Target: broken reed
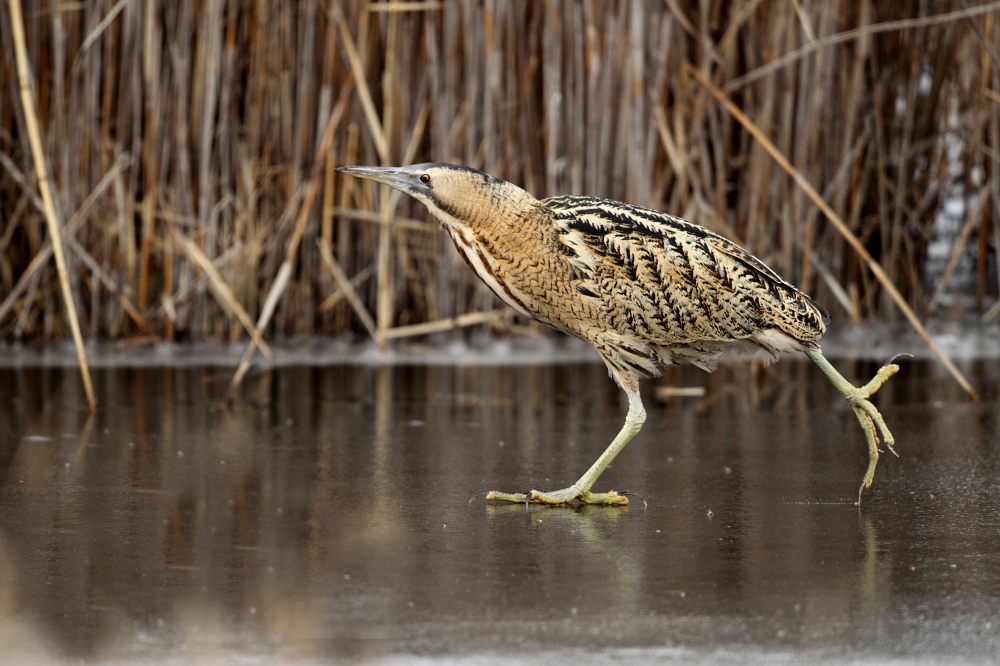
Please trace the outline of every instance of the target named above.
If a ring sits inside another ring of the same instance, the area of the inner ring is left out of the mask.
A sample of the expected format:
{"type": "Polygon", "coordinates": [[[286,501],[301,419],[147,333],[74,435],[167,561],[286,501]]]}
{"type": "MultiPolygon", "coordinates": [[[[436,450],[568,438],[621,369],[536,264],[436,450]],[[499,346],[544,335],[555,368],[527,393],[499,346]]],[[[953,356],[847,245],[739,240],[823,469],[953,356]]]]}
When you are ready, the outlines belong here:
{"type": "MultiPolygon", "coordinates": [[[[368,184],[331,176],[335,165],[441,161],[469,164],[522,185],[537,196],[576,192],[619,199],[682,215],[740,242],[844,319],[897,316],[885,292],[801,190],[687,71],[688,64],[703,72],[748,115],[841,216],[920,314],[937,306],[940,285],[928,283],[926,265],[936,215],[949,200],[970,202],[945,275],[961,260],[975,264],[975,308],[995,298],[1000,206],[1000,7],[945,1],[725,2],[396,2],[165,0],[120,3],[109,0],[75,4],[25,3],[25,23],[38,112],[74,294],[84,332],[89,336],[193,340],[282,335],[364,331],[389,339],[429,329],[416,326],[498,306],[422,211],[404,199],[394,211],[381,210],[392,198],[368,184]],[[760,69],[790,54],[781,67],[760,69]]],[[[11,48],[11,16],[3,7],[0,24],[0,336],[57,338],[66,334],[55,267],[43,260],[51,250],[33,172],[11,48]]],[[[484,316],[459,320],[510,329],[512,318],[484,316]]]]}

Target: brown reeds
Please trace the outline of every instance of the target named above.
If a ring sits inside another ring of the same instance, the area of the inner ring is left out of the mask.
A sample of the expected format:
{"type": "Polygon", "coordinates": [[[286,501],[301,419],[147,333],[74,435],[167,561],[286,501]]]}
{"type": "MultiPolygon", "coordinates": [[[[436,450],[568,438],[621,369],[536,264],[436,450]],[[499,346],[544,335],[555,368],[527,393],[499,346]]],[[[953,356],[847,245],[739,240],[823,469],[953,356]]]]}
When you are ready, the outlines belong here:
{"type": "MultiPolygon", "coordinates": [[[[962,0],[717,2],[665,1],[436,2],[153,0],[135,4],[94,0],[71,6],[31,2],[23,18],[28,56],[35,69],[37,112],[43,144],[33,149],[19,96],[9,11],[0,14],[0,337],[63,337],[58,270],[41,260],[49,238],[32,177],[36,152],[49,164],[55,208],[75,224],[65,266],[83,330],[94,336],[189,340],[248,338],[257,320],[261,336],[372,331],[380,342],[425,329],[407,327],[490,309],[496,304],[420,210],[367,185],[333,178],[326,169],[342,163],[380,164],[435,160],[469,164],[522,185],[534,194],[583,193],[620,199],[682,215],[738,241],[827,305],[841,320],[897,319],[890,283],[911,310],[950,318],[990,307],[997,295],[997,248],[1000,243],[1000,114],[1000,3],[962,0]],[[869,263],[752,135],[687,72],[690,66],[723,91],[847,227],[886,278],[876,278],[869,263]],[[347,86],[351,88],[337,124],[330,121],[347,86]]],[[[514,326],[507,318],[483,317],[481,325],[514,326]]]]}
{"type": "MultiPolygon", "coordinates": [[[[761,145],[775,160],[824,214],[836,230],[854,251],[859,258],[865,263],[909,321],[933,352],[971,397],[979,399],[975,391],[964,376],[944,354],[932,339],[915,313],[896,288],[880,265],[871,255],[858,238],[804,177],[801,172],[789,163],[787,159],[761,131],[721,91],[710,83],[695,68],[690,68],[691,73],[699,83],[705,87],[761,145]]],[[[954,265],[950,261],[942,279],[942,285],[946,282],[954,265]]],[[[967,237],[966,230],[972,227],[967,224],[959,238],[962,244],[967,237]]],[[[980,193],[980,201],[982,204],[984,193],[980,193]]],[[[932,299],[931,306],[936,301],[932,299]]]]}
{"type": "Polygon", "coordinates": [[[73,295],[68,278],[61,233],[49,182],[49,174],[40,134],[32,85],[32,75],[27,52],[23,18],[20,0],[8,0],[15,55],[18,84],[22,106],[24,122],[42,204],[42,214],[48,230],[52,251],[55,258],[61,295],[66,311],[66,317],[70,325],[86,396],[91,413],[95,410],[96,404],[85,350],[73,295]]]}

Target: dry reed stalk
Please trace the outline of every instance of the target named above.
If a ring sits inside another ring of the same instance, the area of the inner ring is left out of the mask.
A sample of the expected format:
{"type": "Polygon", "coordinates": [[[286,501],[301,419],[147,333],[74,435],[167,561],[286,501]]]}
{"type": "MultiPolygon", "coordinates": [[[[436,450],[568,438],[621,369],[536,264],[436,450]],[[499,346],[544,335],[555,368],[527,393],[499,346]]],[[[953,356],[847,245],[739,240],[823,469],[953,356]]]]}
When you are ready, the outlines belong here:
{"type": "Polygon", "coordinates": [[[339,29],[343,47],[351,65],[353,75],[358,85],[358,97],[363,107],[365,120],[379,156],[381,164],[388,165],[390,159],[388,142],[369,89],[365,72],[357,47],[351,35],[339,0],[335,0],[330,7],[333,19],[339,29]]]}
{"type": "Polygon", "coordinates": [[[402,12],[425,11],[437,10],[441,9],[445,6],[445,2],[425,1],[403,2],[370,2],[365,6],[365,11],[374,12],[402,12]]]}
{"type": "Polygon", "coordinates": [[[695,67],[689,67],[690,74],[743,125],[768,152],[815,204],[851,246],[883,286],[920,336],[961,386],[974,400],[978,400],[978,395],[966,378],[944,354],[930,336],[921,322],[886,274],[883,268],[870,254],[862,243],[841,218],[823,199],[809,182],[739,108],[728,99],[723,91],[713,85],[695,67]]]}
{"type": "MultiPolygon", "coordinates": [[[[62,239],[72,238],[77,231],[82,227],[93,207],[109,186],[120,171],[129,162],[123,155],[88,196],[63,228],[61,234],[62,239]]],[[[13,304],[35,278],[38,271],[46,265],[53,252],[53,245],[50,238],[37,252],[31,262],[24,270],[17,283],[0,305],[0,323],[13,308],[13,304]]],[[[42,202],[38,201],[35,205],[44,211],[42,202]]],[[[13,231],[13,221],[10,230],[13,231]]]]}
{"type": "MultiPolygon", "coordinates": [[[[390,271],[391,228],[390,226],[391,216],[397,207],[401,195],[394,189],[382,187],[379,192],[380,196],[380,218],[376,254],[376,300],[375,304],[376,342],[379,351],[385,351],[387,344],[386,332],[392,325],[394,285],[390,271]]],[[[394,27],[396,23],[396,14],[390,14],[390,22],[394,27]]],[[[385,103],[387,115],[391,109],[391,103],[385,103]]],[[[388,166],[388,161],[382,161],[383,166],[388,166]]],[[[381,122],[385,123],[387,119],[383,118],[381,122]]],[[[385,128],[384,124],[378,126],[385,128]]]]}
{"type": "Polygon", "coordinates": [[[324,263],[356,313],[360,321],[368,333],[374,340],[377,336],[377,328],[374,321],[355,291],[351,281],[335,259],[328,247],[319,243],[319,249],[324,263]]]}
{"type": "MultiPolygon", "coordinates": [[[[379,119],[367,82],[363,65],[358,50],[347,26],[339,0],[331,5],[333,19],[340,29],[341,38],[355,78],[358,82],[358,95],[362,105],[370,134],[379,155],[380,164],[387,167],[391,159],[383,121],[379,119]]],[[[377,254],[377,282],[376,315],[377,325],[376,341],[380,349],[385,347],[384,331],[388,328],[391,315],[391,287],[388,274],[389,230],[390,201],[393,205],[398,199],[397,195],[382,192],[382,213],[377,254]]],[[[391,25],[395,25],[395,13],[390,17],[391,25]]]]}
{"type": "Polygon", "coordinates": [[[734,90],[765,76],[788,64],[805,57],[821,49],[857,39],[861,37],[886,32],[900,31],[957,21],[1000,10],[1000,2],[992,2],[977,7],[925,17],[886,22],[841,32],[819,41],[807,45],[786,54],[746,74],[729,81],[724,87],[724,92],[730,93],[734,90]]]}
{"type": "Polygon", "coordinates": [[[447,331],[500,320],[509,315],[509,311],[502,309],[469,313],[442,320],[434,321],[418,324],[395,327],[386,332],[386,338],[391,339],[398,339],[418,336],[447,331]]]}
{"type": "Polygon", "coordinates": [[[667,385],[668,386],[657,386],[654,392],[654,396],[658,399],[663,400],[668,400],[675,397],[702,397],[706,395],[707,391],[705,386],[680,387],[667,385]]]}
{"type": "Polygon", "coordinates": [[[119,0],[86,37],[79,49],[77,56],[79,58],[93,44],[98,40],[112,22],[131,0],[119,0]]]}
{"type": "MultiPolygon", "coordinates": [[[[382,351],[386,348],[393,312],[393,289],[389,274],[390,262],[391,218],[403,194],[395,190],[386,191],[390,188],[382,188],[378,244],[376,263],[377,285],[376,308],[376,344],[382,351]]],[[[402,160],[405,165],[412,161],[422,137],[428,116],[428,107],[425,103],[418,115],[402,160]]],[[[391,23],[396,15],[390,15],[391,23]]]]}
{"type": "Polygon", "coordinates": [[[1000,314],[1000,301],[998,301],[986,312],[982,315],[981,320],[985,322],[994,317],[1000,314]]]}
{"type": "MultiPolygon", "coordinates": [[[[344,182],[340,179],[338,204],[334,209],[334,215],[338,217],[336,232],[336,255],[339,265],[349,270],[353,268],[355,256],[360,254],[356,241],[360,234],[355,235],[348,208],[357,184],[350,182],[344,182]]],[[[345,164],[357,164],[359,130],[357,123],[351,123],[347,129],[346,147],[344,151],[345,164]]],[[[333,313],[335,330],[349,330],[352,319],[350,315],[350,303],[345,307],[339,308],[333,313]]],[[[381,218],[371,213],[371,221],[377,221],[381,218]]],[[[327,246],[333,256],[333,241],[327,246]]],[[[331,176],[336,184],[338,180],[332,175],[331,176]]]]}
{"type": "MultiPolygon", "coordinates": [[[[318,312],[325,312],[331,308],[346,296],[346,292],[338,287],[317,307],[318,312]]],[[[355,276],[349,280],[349,284],[354,288],[356,294],[356,287],[362,282],[371,277],[374,273],[374,265],[369,267],[355,274],[355,276]]],[[[330,255],[332,258],[332,251],[330,255]]]]}
{"type": "MultiPolygon", "coordinates": [[[[991,197],[992,207],[991,224],[985,221],[981,229],[984,243],[988,245],[987,230],[991,225],[993,246],[1000,249],[1000,193],[1000,170],[994,168],[987,180],[991,197]]],[[[983,133],[984,143],[981,147],[983,152],[988,154],[992,151],[994,164],[1000,164],[1000,151],[991,149],[988,144],[995,146],[1000,142],[1000,113],[994,113],[988,116],[983,133]]],[[[1000,22],[995,15],[987,15],[985,23],[984,32],[995,45],[1000,39],[1000,22]]],[[[983,77],[984,87],[988,86],[992,89],[1000,89],[1000,65],[997,65],[983,77]]],[[[990,99],[1000,105],[1000,95],[994,92],[990,99]]],[[[1000,282],[1000,265],[998,265],[998,282],[1000,282]]],[[[988,261],[984,252],[983,261],[988,261]]]]}
{"type": "MultiPolygon", "coordinates": [[[[190,298],[200,286],[200,282],[194,281],[188,283],[168,297],[164,296],[159,307],[155,313],[157,317],[165,316],[171,322],[178,320],[178,307],[182,305],[186,299],[190,298]]],[[[212,261],[213,266],[218,270],[229,265],[233,261],[248,254],[247,248],[239,243],[230,247],[212,261]]]]}
{"type": "Polygon", "coordinates": [[[323,196],[321,220],[321,242],[328,247],[332,247],[333,235],[333,222],[335,206],[336,186],[335,169],[338,165],[336,160],[335,153],[332,149],[328,149],[325,158],[323,196]]]}
{"type": "Polygon", "coordinates": [[[13,272],[11,263],[5,255],[5,251],[10,244],[15,230],[19,223],[28,206],[30,198],[26,192],[22,192],[16,205],[13,212],[7,220],[7,227],[0,236],[0,259],[3,263],[3,279],[9,289],[13,289],[13,272]]]}
{"type": "Polygon", "coordinates": [[[210,285],[219,303],[235,316],[251,336],[268,360],[273,360],[273,354],[263,338],[259,330],[251,320],[242,306],[233,294],[232,290],[212,263],[195,244],[174,230],[174,238],[189,259],[208,277],[210,285]]]}
{"type": "MultiPolygon", "coordinates": [[[[334,170],[338,165],[334,149],[329,149],[326,154],[320,226],[320,238],[318,242],[332,251],[334,224],[334,214],[336,191],[336,174],[334,170]]],[[[324,327],[328,329],[333,316],[328,310],[339,298],[332,301],[329,295],[321,301],[316,313],[324,316],[324,327]]],[[[319,277],[321,290],[319,295],[332,293],[331,279],[321,272],[319,277]]]]}
{"type": "MultiPolygon", "coordinates": [[[[341,89],[340,97],[329,118],[321,141],[305,196],[301,206],[295,228],[288,242],[285,258],[267,295],[256,325],[258,331],[266,328],[281,296],[285,292],[294,267],[294,261],[320,182],[327,153],[331,146],[334,134],[341,121],[353,83],[349,80],[341,89]]],[[[230,383],[225,399],[227,403],[231,401],[243,377],[248,370],[256,345],[255,341],[251,341],[230,383]]]]}
{"type": "MultiPolygon", "coordinates": [[[[65,241],[69,246],[105,287],[109,291],[113,294],[136,325],[141,329],[146,327],[147,321],[144,316],[139,313],[127,295],[123,293],[110,276],[105,272],[101,266],[77,240],[71,237],[65,237],[65,241]]],[[[93,293],[98,293],[95,289],[93,293]]]]}
{"type": "MultiPolygon", "coordinates": [[[[344,150],[327,156],[331,165],[401,163],[423,100],[433,101],[414,160],[468,163],[522,185],[538,196],[575,192],[626,200],[682,215],[741,242],[855,323],[894,312],[892,299],[835,229],[817,222],[818,210],[750,134],[684,73],[686,62],[738,86],[731,96],[842,217],[915,310],[927,308],[941,267],[924,262],[938,231],[934,222],[946,199],[969,198],[985,183],[991,194],[979,228],[975,297],[988,312],[996,295],[1000,173],[996,12],[958,0],[878,2],[763,0],[602,3],[570,0],[454,3],[274,2],[112,1],[74,11],[28,13],[28,53],[39,68],[36,114],[44,132],[57,209],[76,210],[120,154],[134,155],[76,238],[100,270],[78,269],[83,255],[69,251],[66,268],[82,328],[97,336],[147,335],[180,340],[242,337],[244,328],[203,290],[212,287],[173,239],[174,225],[198,245],[255,320],[266,306],[274,275],[289,275],[269,321],[274,336],[362,330],[348,302],[318,313],[338,287],[314,242],[300,242],[294,271],[282,270],[292,236],[302,224],[300,196],[340,88],[352,74],[367,87],[367,100],[348,106],[334,140],[344,150]],[[141,330],[117,296],[106,297],[107,278],[148,322],[141,330]]],[[[378,204],[379,191],[331,177],[324,177],[323,209],[310,212],[303,236],[315,229],[345,274],[354,280],[382,260],[379,280],[357,280],[356,294],[389,332],[391,326],[436,321],[495,306],[495,297],[465,269],[445,236],[406,200],[396,212],[378,204]]],[[[0,298],[19,290],[0,325],[3,334],[43,336],[59,332],[57,270],[25,273],[48,238],[41,202],[18,172],[30,172],[31,150],[16,96],[0,97],[0,220],[0,298]]],[[[15,57],[5,2],[0,17],[0,86],[12,89],[15,57]]],[[[959,307],[935,315],[952,319],[966,313],[959,307]]]]}
{"type": "Polygon", "coordinates": [[[976,207],[970,211],[956,239],[939,282],[928,304],[925,317],[930,317],[936,309],[940,299],[943,294],[973,230],[982,223],[982,218],[989,194],[987,188],[983,187],[978,193],[976,207]]]}
{"type": "Polygon", "coordinates": [[[60,232],[53,199],[49,186],[49,177],[35,110],[35,104],[31,84],[31,76],[24,31],[24,20],[22,14],[20,0],[8,0],[10,13],[22,106],[26,126],[37,177],[37,184],[44,207],[44,211],[57,268],[62,295],[76,350],[78,363],[91,414],[96,410],[96,403],[73,294],[70,288],[60,232]]]}

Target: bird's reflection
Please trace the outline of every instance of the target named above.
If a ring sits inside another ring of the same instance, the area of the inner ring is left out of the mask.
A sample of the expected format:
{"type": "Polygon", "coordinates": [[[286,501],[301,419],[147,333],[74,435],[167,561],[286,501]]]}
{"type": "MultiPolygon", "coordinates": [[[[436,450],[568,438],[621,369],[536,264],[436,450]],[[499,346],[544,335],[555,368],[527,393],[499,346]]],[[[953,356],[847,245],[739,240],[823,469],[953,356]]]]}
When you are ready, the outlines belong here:
{"type": "Polygon", "coordinates": [[[863,556],[859,567],[857,588],[858,592],[860,609],[863,615],[869,618],[876,618],[885,612],[890,595],[892,563],[891,552],[881,552],[875,520],[871,515],[859,511],[859,525],[863,538],[863,556]]]}

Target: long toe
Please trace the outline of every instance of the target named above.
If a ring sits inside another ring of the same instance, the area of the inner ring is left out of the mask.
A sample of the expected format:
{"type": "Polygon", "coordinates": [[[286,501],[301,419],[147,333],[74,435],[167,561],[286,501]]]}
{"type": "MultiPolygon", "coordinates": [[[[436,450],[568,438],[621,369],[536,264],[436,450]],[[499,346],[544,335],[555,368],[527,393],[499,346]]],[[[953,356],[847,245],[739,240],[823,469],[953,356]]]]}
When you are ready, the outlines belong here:
{"type": "Polygon", "coordinates": [[[621,493],[612,490],[606,493],[589,493],[584,497],[578,498],[583,502],[589,504],[612,505],[629,505],[628,494],[635,494],[628,491],[621,493]]]}
{"type": "Polygon", "coordinates": [[[528,498],[531,493],[506,493],[498,491],[487,491],[489,492],[480,493],[473,497],[473,499],[484,497],[487,502],[492,500],[520,503],[529,502],[528,498]]]}

